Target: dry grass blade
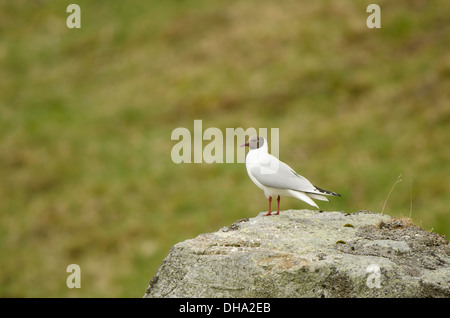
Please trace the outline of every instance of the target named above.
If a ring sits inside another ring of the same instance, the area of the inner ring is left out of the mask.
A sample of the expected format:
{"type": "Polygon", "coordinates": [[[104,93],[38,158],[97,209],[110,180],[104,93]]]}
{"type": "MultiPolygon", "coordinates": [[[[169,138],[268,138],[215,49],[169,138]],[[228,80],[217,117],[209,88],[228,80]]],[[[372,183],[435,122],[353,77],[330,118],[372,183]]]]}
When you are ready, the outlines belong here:
{"type": "Polygon", "coordinates": [[[396,185],[402,181],[401,177],[402,175],[400,174],[390,190],[384,202],[381,213],[383,214],[384,212],[384,210],[388,200],[396,185]]]}

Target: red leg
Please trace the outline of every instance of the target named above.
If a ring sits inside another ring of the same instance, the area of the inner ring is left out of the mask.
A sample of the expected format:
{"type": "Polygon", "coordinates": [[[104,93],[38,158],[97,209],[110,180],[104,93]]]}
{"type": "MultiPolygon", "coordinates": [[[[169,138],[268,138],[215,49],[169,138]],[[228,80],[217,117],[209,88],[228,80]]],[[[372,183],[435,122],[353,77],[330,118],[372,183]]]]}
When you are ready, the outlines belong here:
{"type": "Polygon", "coordinates": [[[271,204],[272,198],[273,197],[269,196],[269,204],[268,213],[263,216],[270,216],[271,214],[271,204]]]}
{"type": "Polygon", "coordinates": [[[280,201],[280,197],[278,194],[277,201],[277,212],[273,215],[279,215],[279,214],[280,210],[279,212],[280,201]]]}

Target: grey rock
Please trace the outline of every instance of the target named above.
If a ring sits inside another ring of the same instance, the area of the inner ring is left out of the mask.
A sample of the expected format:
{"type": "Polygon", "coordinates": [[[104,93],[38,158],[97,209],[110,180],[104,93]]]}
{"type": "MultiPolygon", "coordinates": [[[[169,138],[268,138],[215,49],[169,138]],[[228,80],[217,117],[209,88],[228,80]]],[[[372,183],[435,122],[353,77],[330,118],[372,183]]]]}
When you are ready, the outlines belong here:
{"type": "Polygon", "coordinates": [[[186,240],[173,246],[151,281],[143,297],[450,297],[450,247],[444,237],[424,230],[406,221],[367,211],[359,211],[355,213],[331,212],[321,212],[306,210],[289,210],[280,212],[279,216],[259,216],[239,220],[231,225],[213,233],[202,234],[193,239],[186,240]]]}

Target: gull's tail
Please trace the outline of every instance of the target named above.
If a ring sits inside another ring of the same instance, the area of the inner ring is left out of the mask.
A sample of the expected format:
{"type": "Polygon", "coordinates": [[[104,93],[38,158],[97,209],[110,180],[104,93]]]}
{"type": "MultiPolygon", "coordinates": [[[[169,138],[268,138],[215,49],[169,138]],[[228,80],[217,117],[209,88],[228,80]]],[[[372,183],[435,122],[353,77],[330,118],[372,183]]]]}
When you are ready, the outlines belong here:
{"type": "Polygon", "coordinates": [[[288,193],[292,196],[309,204],[310,205],[315,207],[319,209],[319,208],[315,202],[305,193],[303,192],[292,190],[287,190],[288,193]]]}

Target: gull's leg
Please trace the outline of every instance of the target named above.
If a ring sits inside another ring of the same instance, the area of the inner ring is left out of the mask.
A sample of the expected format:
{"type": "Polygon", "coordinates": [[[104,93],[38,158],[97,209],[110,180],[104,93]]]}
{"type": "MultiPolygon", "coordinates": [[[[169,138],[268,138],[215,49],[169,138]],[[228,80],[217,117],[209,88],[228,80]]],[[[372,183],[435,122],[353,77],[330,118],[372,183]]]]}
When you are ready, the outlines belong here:
{"type": "Polygon", "coordinates": [[[269,196],[269,204],[268,213],[263,216],[270,216],[271,214],[271,204],[272,198],[273,197],[269,196]]]}
{"type": "Polygon", "coordinates": [[[278,194],[277,201],[277,212],[273,215],[279,215],[279,214],[280,210],[279,212],[280,202],[280,197],[278,194]]]}

